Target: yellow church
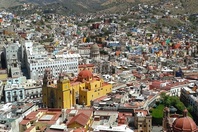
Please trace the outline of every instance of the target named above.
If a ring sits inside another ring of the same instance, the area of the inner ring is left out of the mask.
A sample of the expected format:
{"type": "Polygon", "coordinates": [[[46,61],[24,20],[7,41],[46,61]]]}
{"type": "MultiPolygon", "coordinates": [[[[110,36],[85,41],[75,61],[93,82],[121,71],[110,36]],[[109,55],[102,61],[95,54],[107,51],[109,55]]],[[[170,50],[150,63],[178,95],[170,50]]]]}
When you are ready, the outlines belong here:
{"type": "Polygon", "coordinates": [[[112,90],[112,85],[103,81],[100,77],[96,76],[93,75],[90,71],[85,68],[84,70],[80,71],[77,78],[73,79],[71,79],[67,77],[62,73],[60,73],[57,83],[54,83],[54,81],[52,75],[51,70],[47,69],[44,74],[42,91],[43,95],[42,98],[44,107],[51,108],[69,108],[73,107],[77,104],[86,105],[84,106],[89,106],[91,105],[91,101],[107,94],[111,92],[112,90]]]}

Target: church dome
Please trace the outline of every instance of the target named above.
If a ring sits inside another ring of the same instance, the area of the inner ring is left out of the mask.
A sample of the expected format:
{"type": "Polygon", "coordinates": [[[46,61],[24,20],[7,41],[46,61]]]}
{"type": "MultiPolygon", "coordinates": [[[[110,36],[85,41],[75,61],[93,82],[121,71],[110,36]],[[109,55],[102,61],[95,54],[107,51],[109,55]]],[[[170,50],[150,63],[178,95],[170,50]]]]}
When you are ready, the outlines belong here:
{"type": "Polygon", "coordinates": [[[187,116],[188,111],[187,110],[186,108],[183,113],[184,113],[183,116],[184,117],[177,118],[173,123],[173,128],[174,132],[179,132],[183,131],[188,132],[197,132],[198,130],[198,129],[195,123],[191,117],[187,116]]]}
{"type": "Polygon", "coordinates": [[[95,44],[97,43],[93,44],[90,48],[91,51],[99,51],[99,48],[97,44],[95,44]]]}
{"type": "Polygon", "coordinates": [[[84,80],[88,80],[93,77],[93,74],[91,73],[92,72],[86,69],[82,70],[78,75],[78,78],[81,80],[86,79],[84,80]]]}

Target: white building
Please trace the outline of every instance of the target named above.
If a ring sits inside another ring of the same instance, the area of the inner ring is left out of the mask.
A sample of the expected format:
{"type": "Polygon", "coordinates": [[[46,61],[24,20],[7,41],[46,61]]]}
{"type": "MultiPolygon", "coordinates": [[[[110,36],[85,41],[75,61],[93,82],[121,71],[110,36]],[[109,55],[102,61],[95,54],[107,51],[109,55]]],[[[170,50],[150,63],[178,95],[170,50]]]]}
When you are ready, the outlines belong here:
{"type": "Polygon", "coordinates": [[[10,102],[21,101],[26,98],[36,98],[41,97],[42,92],[42,88],[41,83],[35,81],[31,79],[26,79],[25,75],[17,78],[10,78],[8,79],[6,84],[4,88],[5,96],[5,101],[6,103],[10,102]]]}
{"type": "Polygon", "coordinates": [[[170,92],[170,96],[176,96],[180,97],[181,93],[181,89],[187,87],[191,87],[189,86],[193,87],[195,85],[191,86],[191,85],[195,83],[187,82],[184,84],[182,82],[186,81],[187,80],[183,79],[176,78],[178,82],[181,82],[181,84],[179,84],[175,86],[171,87],[170,92]]]}
{"type": "Polygon", "coordinates": [[[22,77],[16,78],[10,78],[8,79],[6,84],[4,88],[5,96],[5,101],[6,103],[11,102],[17,101],[21,100],[25,98],[24,89],[21,84],[25,82],[26,79],[23,75],[22,77]]]}
{"type": "Polygon", "coordinates": [[[192,108],[193,113],[197,116],[195,117],[198,117],[198,111],[197,113],[198,109],[198,86],[196,86],[192,88],[186,87],[182,88],[181,90],[181,94],[180,98],[183,103],[187,106],[191,106],[192,108]]]}
{"type": "Polygon", "coordinates": [[[49,53],[45,50],[43,45],[36,45],[36,46],[30,41],[26,41],[25,44],[25,49],[26,65],[28,72],[30,78],[36,80],[41,80],[43,77],[45,69],[49,69],[52,70],[53,74],[54,77],[58,77],[59,73],[62,72],[78,74],[78,60],[80,57],[80,55],[78,54],[71,54],[63,52],[64,53],[58,53],[51,54],[49,53]]]}
{"type": "Polygon", "coordinates": [[[22,47],[19,43],[20,42],[15,42],[17,43],[11,43],[5,46],[4,47],[4,54],[6,62],[6,65],[8,73],[9,74],[14,77],[14,76],[18,76],[20,75],[21,61],[23,59],[22,52],[23,48],[22,47]]]}
{"type": "Polygon", "coordinates": [[[90,56],[90,48],[88,47],[78,47],[78,53],[84,58],[89,58],[90,56]]]}
{"type": "Polygon", "coordinates": [[[28,103],[22,103],[16,104],[8,103],[4,105],[0,105],[0,132],[19,132],[19,124],[23,119],[26,116],[33,111],[34,111],[38,110],[38,106],[34,105],[36,104],[28,103]]]}

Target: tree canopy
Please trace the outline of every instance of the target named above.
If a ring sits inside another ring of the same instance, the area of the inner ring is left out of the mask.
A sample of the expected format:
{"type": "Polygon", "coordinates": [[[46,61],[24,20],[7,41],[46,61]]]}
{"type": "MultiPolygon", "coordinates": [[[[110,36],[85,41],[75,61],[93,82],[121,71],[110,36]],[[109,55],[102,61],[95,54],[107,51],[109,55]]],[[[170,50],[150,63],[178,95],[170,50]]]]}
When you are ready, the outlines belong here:
{"type": "Polygon", "coordinates": [[[160,97],[161,95],[161,100],[164,105],[168,107],[172,106],[176,107],[179,113],[181,114],[185,108],[185,106],[180,100],[177,96],[170,96],[165,94],[167,93],[162,92],[164,93],[161,93],[160,97]]]}

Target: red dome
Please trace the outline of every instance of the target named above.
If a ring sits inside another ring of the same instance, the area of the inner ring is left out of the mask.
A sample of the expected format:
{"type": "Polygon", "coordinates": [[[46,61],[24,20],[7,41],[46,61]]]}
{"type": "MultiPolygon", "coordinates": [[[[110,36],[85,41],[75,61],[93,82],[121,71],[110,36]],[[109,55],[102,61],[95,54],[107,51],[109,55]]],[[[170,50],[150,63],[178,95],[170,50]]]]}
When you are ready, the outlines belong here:
{"type": "Polygon", "coordinates": [[[81,79],[85,79],[94,77],[93,76],[93,75],[89,70],[85,69],[83,70],[78,74],[78,78],[81,79]]]}
{"type": "Polygon", "coordinates": [[[179,132],[183,131],[188,132],[197,132],[198,130],[198,129],[195,123],[192,118],[191,118],[187,116],[186,117],[182,117],[175,120],[173,124],[173,128],[174,132],[179,132]]]}

